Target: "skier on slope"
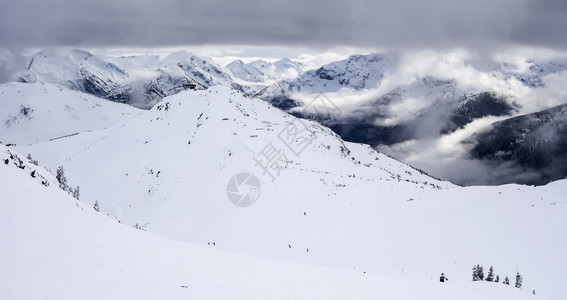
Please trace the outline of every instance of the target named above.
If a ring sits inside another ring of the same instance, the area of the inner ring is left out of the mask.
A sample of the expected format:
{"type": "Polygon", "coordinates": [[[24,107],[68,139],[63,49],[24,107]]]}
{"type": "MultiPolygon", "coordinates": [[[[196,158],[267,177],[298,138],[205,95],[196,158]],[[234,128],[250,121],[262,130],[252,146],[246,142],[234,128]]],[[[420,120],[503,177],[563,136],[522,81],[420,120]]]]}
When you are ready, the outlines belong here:
{"type": "Polygon", "coordinates": [[[449,280],[448,279],[444,274],[443,272],[440,277],[440,282],[444,282],[449,280]]]}

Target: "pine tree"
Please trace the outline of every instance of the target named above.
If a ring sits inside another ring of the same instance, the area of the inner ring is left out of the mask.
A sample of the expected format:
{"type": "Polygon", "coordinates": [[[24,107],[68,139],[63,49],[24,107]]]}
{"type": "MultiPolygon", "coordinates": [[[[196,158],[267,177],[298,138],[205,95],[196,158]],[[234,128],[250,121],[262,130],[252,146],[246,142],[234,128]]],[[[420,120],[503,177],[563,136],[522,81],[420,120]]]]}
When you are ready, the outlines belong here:
{"type": "Polygon", "coordinates": [[[70,190],[72,194],[73,197],[77,200],[79,200],[80,196],[80,187],[78,186],[77,185],[75,189],[70,188],[70,190]]]}
{"type": "Polygon", "coordinates": [[[503,282],[503,284],[509,285],[510,283],[509,282],[509,278],[507,277],[506,276],[503,282]]]}
{"type": "Polygon", "coordinates": [[[474,281],[478,281],[480,280],[478,276],[478,265],[474,265],[476,266],[473,266],[472,271],[473,271],[472,276],[472,280],[474,281]]]}
{"type": "Polygon", "coordinates": [[[492,265],[489,269],[488,276],[487,274],[486,281],[493,282],[494,280],[493,267],[492,265]]]}
{"type": "Polygon", "coordinates": [[[495,281],[493,282],[498,283],[500,280],[499,275],[496,275],[495,281]]]}
{"type": "Polygon", "coordinates": [[[66,191],[68,191],[69,188],[67,184],[67,180],[65,176],[65,172],[63,166],[59,166],[56,172],[56,179],[58,180],[60,188],[66,191]]]}
{"type": "Polygon", "coordinates": [[[483,267],[478,264],[475,266],[473,266],[473,281],[482,281],[484,278],[484,272],[483,267]]]}
{"type": "Polygon", "coordinates": [[[30,153],[29,155],[28,153],[27,158],[30,162],[31,163],[37,166],[38,165],[38,161],[37,160],[33,160],[30,153]]]}
{"type": "Polygon", "coordinates": [[[521,276],[519,272],[517,272],[515,286],[517,288],[521,288],[522,286],[522,274],[521,276]]]}
{"type": "Polygon", "coordinates": [[[98,212],[100,212],[100,210],[99,205],[97,200],[95,200],[95,202],[93,206],[94,210],[98,212]]]}

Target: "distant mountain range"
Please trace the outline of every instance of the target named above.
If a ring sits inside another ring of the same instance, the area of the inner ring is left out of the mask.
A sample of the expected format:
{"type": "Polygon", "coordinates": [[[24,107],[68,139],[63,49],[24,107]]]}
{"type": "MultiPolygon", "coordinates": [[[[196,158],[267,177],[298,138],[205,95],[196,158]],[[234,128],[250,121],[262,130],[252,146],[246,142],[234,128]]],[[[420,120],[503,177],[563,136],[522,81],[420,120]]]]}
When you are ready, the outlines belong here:
{"type": "MultiPolygon", "coordinates": [[[[458,78],[442,78],[431,76],[414,78],[411,82],[392,87],[389,91],[377,92],[364,96],[370,100],[358,103],[344,105],[343,94],[348,99],[349,93],[365,93],[381,88],[383,81],[388,79],[388,74],[398,61],[398,57],[394,55],[369,54],[352,56],[347,59],[329,64],[314,70],[306,71],[293,80],[285,80],[272,85],[259,92],[255,96],[263,99],[275,106],[299,117],[315,120],[329,127],[347,141],[364,143],[377,147],[384,145],[393,145],[409,141],[425,139],[435,139],[452,133],[465,127],[475,121],[486,117],[511,118],[519,115],[522,109],[519,99],[490,88],[483,89],[465,84],[458,78]],[[343,104],[343,110],[335,114],[304,109],[318,93],[323,93],[343,104]]],[[[503,82],[509,82],[514,80],[527,89],[538,89],[544,87],[544,78],[551,74],[559,74],[567,69],[565,62],[540,62],[528,61],[529,67],[524,70],[510,63],[494,63],[478,68],[482,75],[503,82]]],[[[563,168],[544,171],[538,158],[534,158],[535,166],[523,161],[528,157],[537,157],[552,149],[542,150],[549,144],[540,144],[540,149],[535,152],[523,147],[521,152],[509,157],[506,161],[513,160],[519,155],[523,157],[521,165],[537,173],[547,173],[540,176],[531,176],[527,180],[513,181],[532,184],[544,184],[550,181],[567,176],[567,171],[563,168]]],[[[483,164],[487,162],[485,151],[478,150],[497,146],[491,144],[489,139],[484,138],[471,154],[472,159],[481,159],[483,164]]],[[[517,133],[524,130],[525,123],[515,123],[511,125],[517,133]]],[[[511,178],[503,178],[501,183],[523,178],[523,171],[517,171],[522,173],[511,178]]],[[[551,135],[562,134],[554,127],[546,127],[551,135]]],[[[479,181],[485,184],[495,184],[492,178],[485,181],[479,181]]],[[[464,143],[470,143],[473,139],[467,139],[464,143]]],[[[510,152],[520,151],[518,147],[510,152]]],[[[388,154],[396,156],[396,152],[388,154]]]]}
{"type": "Polygon", "coordinates": [[[98,57],[88,52],[80,50],[59,50],[55,51],[42,51],[32,56],[26,69],[18,75],[18,81],[29,83],[42,82],[55,83],[102,98],[117,102],[125,103],[140,108],[149,109],[166,96],[175,94],[194,86],[197,89],[203,89],[216,85],[226,85],[237,90],[243,90],[241,86],[233,81],[223,68],[214,63],[211,59],[199,57],[183,51],[174,53],[164,58],[151,55],[147,55],[124,57],[98,57]]]}
{"type": "Polygon", "coordinates": [[[317,70],[305,72],[298,78],[292,81],[284,81],[269,87],[260,92],[256,96],[264,99],[275,106],[288,111],[294,115],[319,121],[332,129],[348,141],[365,143],[375,146],[383,144],[389,145],[424,136],[431,137],[452,132],[478,119],[488,116],[510,116],[517,108],[513,104],[509,104],[503,96],[487,91],[468,94],[459,90],[456,80],[443,80],[430,77],[425,77],[408,84],[399,86],[374,100],[355,107],[346,114],[335,116],[326,116],[311,112],[298,110],[305,104],[293,97],[299,93],[306,91],[327,93],[346,88],[357,90],[376,88],[384,76],[387,65],[393,61],[377,54],[353,56],[344,61],[324,66],[317,70]],[[387,122],[391,118],[396,118],[399,112],[392,110],[395,105],[403,105],[403,101],[409,98],[420,98],[424,98],[425,105],[405,120],[393,123],[387,122]]]}
{"type": "MultiPolygon", "coordinates": [[[[521,101],[497,88],[475,86],[459,77],[443,76],[432,74],[404,79],[400,84],[393,84],[392,73],[399,67],[401,58],[394,54],[376,54],[357,55],[310,70],[305,70],[305,64],[285,58],[277,61],[258,60],[246,63],[239,59],[223,67],[212,60],[181,51],[163,58],[153,55],[125,56],[121,57],[97,56],[83,50],[52,50],[39,52],[29,57],[26,67],[18,73],[17,81],[29,83],[41,82],[54,83],[98,97],[148,110],[165,97],[191,88],[204,89],[217,85],[228,86],[250,97],[256,97],[296,116],[317,121],[330,128],[347,141],[363,143],[376,147],[395,145],[409,141],[437,138],[448,135],[486,117],[493,117],[501,120],[520,116],[523,108],[521,101]],[[322,94],[327,95],[334,106],[334,112],[309,109],[311,100],[322,94]],[[352,95],[363,95],[364,101],[352,100],[352,95]]],[[[524,89],[535,90],[545,88],[545,77],[567,70],[565,61],[526,61],[528,68],[505,62],[466,62],[469,67],[478,71],[481,76],[500,82],[515,82],[524,89]]],[[[530,166],[525,157],[543,155],[542,147],[548,147],[548,143],[539,144],[539,149],[511,147],[509,156],[495,156],[498,147],[487,134],[474,134],[462,142],[469,146],[476,137],[479,144],[470,151],[470,158],[493,163],[513,160],[524,157],[517,163],[535,173],[550,172],[554,175],[529,176],[538,179],[521,181],[539,184],[567,176],[564,170],[544,171],[544,164],[537,159],[530,166]]],[[[520,132],[531,129],[526,122],[512,122],[505,125],[509,131],[520,132]]],[[[561,134],[556,127],[545,127],[552,134],[561,134]]],[[[495,125],[493,135],[502,134],[499,125],[495,125]]],[[[395,157],[397,153],[387,153],[395,157]]],[[[554,153],[560,150],[548,150],[554,153]]]]}
{"type": "Polygon", "coordinates": [[[27,83],[43,82],[60,84],[70,89],[80,91],[113,101],[129,104],[138,108],[149,109],[165,97],[190,88],[203,89],[216,85],[224,85],[249,94],[254,93],[270,84],[283,79],[296,77],[303,71],[304,65],[286,58],[273,62],[259,60],[248,63],[238,60],[231,63],[224,68],[216,63],[210,58],[197,56],[185,51],[176,52],[164,58],[154,55],[122,56],[123,57],[97,56],[86,51],[73,49],[65,50],[40,51],[29,58],[26,68],[18,73],[16,80],[27,83]]]}

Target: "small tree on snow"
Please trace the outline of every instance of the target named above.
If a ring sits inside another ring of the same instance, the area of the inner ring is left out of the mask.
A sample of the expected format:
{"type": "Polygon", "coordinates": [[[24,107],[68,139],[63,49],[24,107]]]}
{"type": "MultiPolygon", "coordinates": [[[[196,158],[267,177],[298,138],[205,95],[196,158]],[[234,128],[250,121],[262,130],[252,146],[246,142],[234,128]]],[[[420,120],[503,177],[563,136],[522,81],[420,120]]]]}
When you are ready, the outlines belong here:
{"type": "Polygon", "coordinates": [[[473,266],[472,271],[473,271],[472,276],[472,280],[475,281],[479,281],[480,279],[478,277],[478,265],[474,265],[476,266],[473,266]]]}
{"type": "Polygon", "coordinates": [[[492,265],[489,269],[488,276],[487,274],[486,281],[493,282],[494,280],[493,267],[492,265]]]}
{"type": "Polygon", "coordinates": [[[28,153],[27,158],[30,162],[31,163],[37,166],[38,165],[38,161],[37,160],[33,160],[30,153],[29,155],[28,153]]]}
{"type": "Polygon", "coordinates": [[[503,284],[509,285],[510,284],[508,276],[507,278],[506,276],[503,282],[503,284]]]}
{"type": "Polygon", "coordinates": [[[483,267],[477,264],[476,266],[473,266],[473,272],[472,277],[473,275],[473,281],[482,281],[484,278],[484,272],[483,267]]]}
{"type": "Polygon", "coordinates": [[[496,283],[498,283],[500,280],[499,275],[496,275],[496,277],[494,281],[496,283]]]}
{"type": "Polygon", "coordinates": [[[80,190],[79,186],[75,186],[77,187],[74,189],[70,188],[71,193],[74,198],[78,200],[79,200],[80,196],[80,190]]]}
{"type": "Polygon", "coordinates": [[[95,200],[95,202],[93,206],[94,210],[98,212],[100,212],[100,210],[99,205],[97,200],[95,200]]]}
{"type": "Polygon", "coordinates": [[[56,172],[56,179],[58,180],[60,188],[66,191],[68,191],[67,178],[66,180],[65,172],[63,166],[59,166],[56,172]]]}
{"type": "Polygon", "coordinates": [[[521,288],[522,286],[522,274],[521,276],[519,272],[517,272],[515,286],[517,288],[521,288]]]}

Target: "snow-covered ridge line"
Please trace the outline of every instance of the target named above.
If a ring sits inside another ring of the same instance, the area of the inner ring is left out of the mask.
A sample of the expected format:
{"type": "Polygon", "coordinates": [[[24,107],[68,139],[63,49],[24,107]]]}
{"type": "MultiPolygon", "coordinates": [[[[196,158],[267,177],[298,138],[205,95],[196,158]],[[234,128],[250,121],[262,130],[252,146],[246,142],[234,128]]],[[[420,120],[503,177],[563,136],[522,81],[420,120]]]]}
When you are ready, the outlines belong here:
{"type": "Polygon", "coordinates": [[[85,51],[73,49],[69,50],[45,50],[31,56],[26,70],[21,70],[17,76],[18,81],[29,83],[43,82],[59,84],[71,89],[91,94],[98,97],[147,109],[165,97],[190,88],[205,89],[213,85],[223,85],[230,86],[235,89],[242,90],[241,86],[234,82],[226,72],[209,58],[196,56],[184,51],[180,51],[163,58],[150,55],[145,55],[125,57],[113,57],[97,56],[85,51]]]}

